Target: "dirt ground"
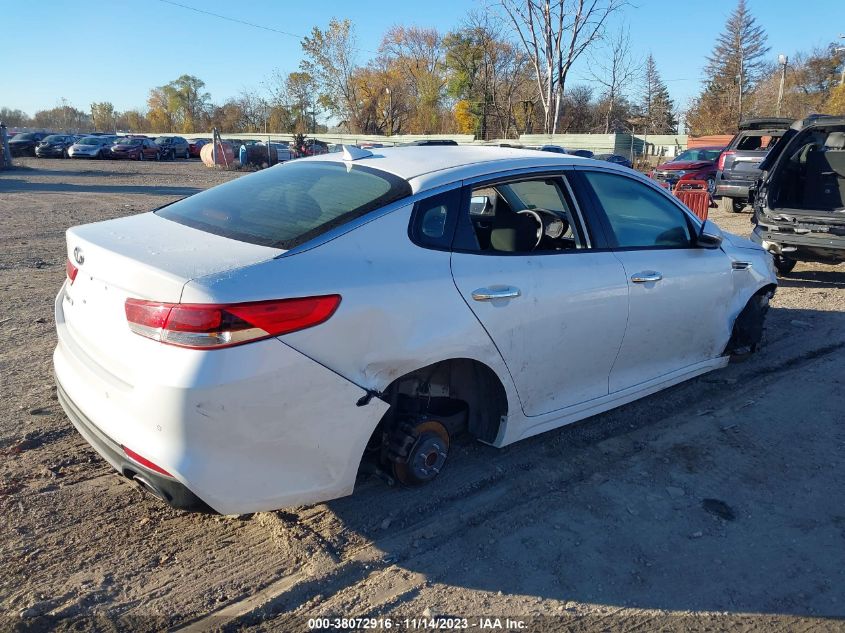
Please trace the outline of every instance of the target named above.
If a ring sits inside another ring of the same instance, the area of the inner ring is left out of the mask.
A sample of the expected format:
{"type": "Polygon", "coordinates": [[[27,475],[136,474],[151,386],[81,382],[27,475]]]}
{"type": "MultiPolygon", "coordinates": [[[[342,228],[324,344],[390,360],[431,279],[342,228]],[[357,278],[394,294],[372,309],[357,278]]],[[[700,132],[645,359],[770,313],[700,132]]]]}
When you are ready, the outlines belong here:
{"type": "MultiPolygon", "coordinates": [[[[37,630],[53,626],[68,630],[182,629],[307,630],[312,617],[382,618],[364,625],[420,630],[447,623],[412,618],[463,617],[471,630],[496,630],[496,624],[522,630],[625,631],[674,630],[805,631],[845,629],[845,362],[845,275],[842,268],[800,264],[778,291],[769,315],[766,347],[754,357],[614,411],[500,450],[467,441],[460,444],[440,478],[424,489],[391,489],[375,477],[360,482],[353,496],[324,504],[235,518],[186,514],[170,509],[117,476],[76,433],[57,403],[51,368],[54,333],[52,303],[65,275],[64,231],[69,226],[145,211],[237,176],[208,169],[196,162],[130,163],[21,159],[17,169],[0,173],[0,322],[5,341],[0,350],[0,513],[0,630],[37,630]]],[[[722,228],[745,235],[750,231],[749,215],[712,211],[722,228]]]]}

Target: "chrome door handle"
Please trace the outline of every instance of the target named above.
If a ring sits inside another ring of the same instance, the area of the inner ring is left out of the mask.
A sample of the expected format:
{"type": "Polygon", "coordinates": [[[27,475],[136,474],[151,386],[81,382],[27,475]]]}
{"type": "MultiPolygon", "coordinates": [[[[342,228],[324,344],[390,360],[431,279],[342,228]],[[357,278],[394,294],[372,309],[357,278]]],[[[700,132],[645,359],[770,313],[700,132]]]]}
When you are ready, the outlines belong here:
{"type": "Polygon", "coordinates": [[[489,288],[480,288],[472,292],[472,298],[477,301],[489,301],[499,299],[509,299],[519,297],[521,294],[519,289],[511,286],[503,286],[505,287],[489,288]]]}
{"type": "Polygon", "coordinates": [[[653,271],[645,271],[634,274],[631,278],[631,281],[635,283],[640,283],[657,282],[662,280],[662,276],[659,272],[653,271]]]}

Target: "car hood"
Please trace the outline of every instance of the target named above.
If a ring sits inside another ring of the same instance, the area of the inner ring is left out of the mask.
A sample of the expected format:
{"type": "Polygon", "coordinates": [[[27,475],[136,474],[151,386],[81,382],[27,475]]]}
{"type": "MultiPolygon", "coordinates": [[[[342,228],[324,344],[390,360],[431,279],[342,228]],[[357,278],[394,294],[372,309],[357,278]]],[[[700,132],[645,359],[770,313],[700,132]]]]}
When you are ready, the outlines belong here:
{"type": "Polygon", "coordinates": [[[753,250],[759,251],[764,249],[757,244],[746,238],[724,231],[723,232],[723,240],[728,242],[733,248],[753,250]]]}
{"type": "Polygon", "coordinates": [[[69,148],[77,151],[88,150],[88,149],[92,150],[96,150],[101,148],[102,146],[95,145],[79,144],[74,144],[69,148]]]}
{"type": "Polygon", "coordinates": [[[125,151],[142,147],[139,145],[117,144],[111,146],[111,149],[114,150],[125,151]]]}
{"type": "Polygon", "coordinates": [[[669,162],[658,165],[656,169],[667,171],[686,170],[695,170],[705,168],[713,165],[713,162],[709,161],[672,161],[674,162],[669,162]]]}

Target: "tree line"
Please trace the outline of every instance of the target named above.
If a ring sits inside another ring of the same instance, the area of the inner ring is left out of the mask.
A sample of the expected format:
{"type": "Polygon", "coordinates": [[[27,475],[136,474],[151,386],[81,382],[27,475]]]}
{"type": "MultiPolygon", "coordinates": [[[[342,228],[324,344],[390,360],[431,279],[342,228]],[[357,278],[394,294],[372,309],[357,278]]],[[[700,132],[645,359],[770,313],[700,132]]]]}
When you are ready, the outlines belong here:
{"type": "MultiPolygon", "coordinates": [[[[635,52],[627,28],[610,28],[611,19],[626,6],[625,0],[496,0],[493,11],[471,11],[455,29],[444,33],[432,28],[396,25],[385,33],[375,53],[365,60],[350,19],[333,19],[323,27],[315,26],[301,42],[303,59],[295,72],[274,71],[257,89],[245,90],[221,103],[213,103],[202,79],[186,74],[149,91],[146,107],[118,112],[110,102],[94,102],[86,112],[65,102],[29,117],[23,112],[0,108],[0,118],[9,125],[69,129],[124,130],[192,133],[218,128],[225,132],[279,132],[314,133],[332,131],[380,135],[442,133],[474,134],[478,138],[511,138],[523,133],[626,132],[656,134],[676,132],[685,108],[675,103],[652,55],[635,52]],[[577,61],[588,70],[589,80],[571,81],[571,69],[577,61]]],[[[833,46],[793,55],[786,73],[770,60],[765,31],[756,21],[743,0],[739,0],[707,60],[701,93],[691,101],[685,118],[690,134],[731,133],[743,117],[776,114],[798,118],[815,111],[845,113],[845,95],[836,78],[842,59],[833,46]],[[781,75],[784,79],[783,97],[779,99],[781,75]]]]}

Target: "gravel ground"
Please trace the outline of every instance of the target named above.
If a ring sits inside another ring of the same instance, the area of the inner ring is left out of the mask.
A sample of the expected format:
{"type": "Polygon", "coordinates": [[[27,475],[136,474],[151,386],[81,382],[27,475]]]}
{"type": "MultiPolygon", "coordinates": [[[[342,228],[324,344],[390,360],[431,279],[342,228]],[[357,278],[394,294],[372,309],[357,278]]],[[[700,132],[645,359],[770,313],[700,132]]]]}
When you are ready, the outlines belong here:
{"type": "MultiPolygon", "coordinates": [[[[0,320],[7,342],[0,350],[0,563],[0,630],[163,628],[275,630],[307,630],[309,616],[393,618],[393,628],[426,628],[435,623],[403,619],[448,616],[467,619],[468,628],[494,630],[496,617],[521,622],[524,630],[783,630],[843,630],[845,611],[845,430],[843,426],[845,359],[845,278],[840,267],[800,264],[778,291],[769,315],[765,349],[750,359],[589,420],[499,450],[469,442],[460,443],[440,479],[424,489],[396,490],[373,478],[360,482],[353,496],[329,503],[235,518],[185,514],[171,510],[118,477],[75,432],[57,404],[51,369],[54,329],[51,305],[65,274],[64,230],[70,226],[148,210],[239,175],[207,169],[197,162],[133,163],[21,159],[16,169],[0,173],[0,283],[4,305],[0,320]]],[[[725,229],[744,235],[750,231],[749,215],[717,211],[711,216],[725,229]]]]}

